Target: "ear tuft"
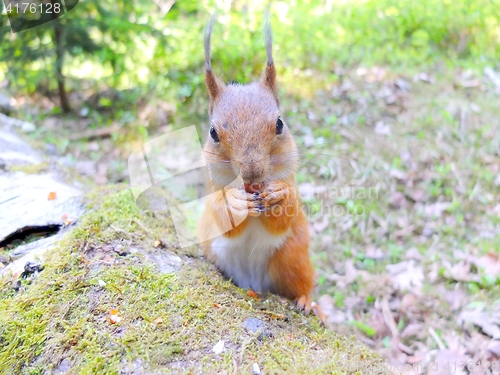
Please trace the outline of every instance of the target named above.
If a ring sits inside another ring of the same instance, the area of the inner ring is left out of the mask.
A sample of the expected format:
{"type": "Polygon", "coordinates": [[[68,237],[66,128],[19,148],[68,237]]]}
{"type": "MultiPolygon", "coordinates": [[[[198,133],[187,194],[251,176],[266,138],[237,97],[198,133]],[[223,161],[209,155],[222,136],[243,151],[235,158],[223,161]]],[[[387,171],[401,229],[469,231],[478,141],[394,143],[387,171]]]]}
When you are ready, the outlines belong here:
{"type": "Polygon", "coordinates": [[[205,79],[206,85],[209,93],[210,101],[210,112],[212,111],[213,103],[217,100],[221,93],[224,88],[224,85],[213,73],[211,65],[211,36],[216,16],[215,12],[211,17],[209,22],[205,30],[204,46],[205,54],[205,64],[206,68],[205,79]]]}
{"type": "Polygon", "coordinates": [[[267,10],[265,15],[264,30],[264,34],[266,46],[267,63],[266,68],[263,74],[261,82],[266,87],[272,92],[272,93],[278,103],[278,99],[276,83],[276,71],[272,55],[272,31],[269,18],[269,13],[267,10]]]}

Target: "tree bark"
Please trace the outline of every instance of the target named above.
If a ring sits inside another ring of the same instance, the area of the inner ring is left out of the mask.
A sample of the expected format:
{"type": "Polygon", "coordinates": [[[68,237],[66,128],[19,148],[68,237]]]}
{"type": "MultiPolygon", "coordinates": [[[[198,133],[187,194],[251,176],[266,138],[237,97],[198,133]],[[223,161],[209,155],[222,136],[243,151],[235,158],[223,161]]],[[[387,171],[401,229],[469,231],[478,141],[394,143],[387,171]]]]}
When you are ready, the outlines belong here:
{"type": "MultiPolygon", "coordinates": [[[[70,112],[71,110],[67,93],[65,87],[65,78],[62,73],[62,71],[64,60],[64,48],[63,35],[64,31],[63,26],[60,19],[56,17],[59,15],[54,12],[54,18],[53,22],[54,28],[54,41],[56,53],[56,58],[55,71],[61,108],[64,113],[70,112]]],[[[53,4],[57,3],[53,0],[53,4]]],[[[61,8],[60,8],[62,13],[62,6],[61,8]]]]}

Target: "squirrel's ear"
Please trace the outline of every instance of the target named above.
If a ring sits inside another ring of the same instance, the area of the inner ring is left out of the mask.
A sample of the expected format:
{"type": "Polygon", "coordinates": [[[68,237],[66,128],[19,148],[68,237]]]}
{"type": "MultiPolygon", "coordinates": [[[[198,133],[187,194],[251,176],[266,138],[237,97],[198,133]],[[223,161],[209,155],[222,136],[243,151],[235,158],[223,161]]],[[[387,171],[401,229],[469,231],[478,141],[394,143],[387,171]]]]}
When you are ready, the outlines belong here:
{"type": "Polygon", "coordinates": [[[276,71],[272,55],[272,32],[269,19],[269,13],[266,12],[264,27],[264,33],[266,46],[267,64],[261,80],[261,84],[270,89],[278,103],[278,96],[276,84],[276,71]]]}
{"type": "Polygon", "coordinates": [[[219,96],[224,88],[224,83],[214,75],[212,70],[211,63],[210,43],[214,22],[216,17],[216,13],[214,13],[211,18],[205,30],[204,46],[205,54],[205,64],[206,68],[205,79],[206,85],[209,92],[210,100],[210,112],[211,112],[214,101],[216,101],[219,96]]]}
{"type": "Polygon", "coordinates": [[[262,84],[269,89],[270,89],[273,94],[277,102],[278,100],[276,82],[276,70],[273,62],[268,62],[262,78],[261,83],[262,84]]]}
{"type": "Polygon", "coordinates": [[[207,69],[205,75],[205,82],[209,93],[211,105],[217,100],[223,90],[225,86],[222,81],[213,74],[212,70],[207,69]]]}

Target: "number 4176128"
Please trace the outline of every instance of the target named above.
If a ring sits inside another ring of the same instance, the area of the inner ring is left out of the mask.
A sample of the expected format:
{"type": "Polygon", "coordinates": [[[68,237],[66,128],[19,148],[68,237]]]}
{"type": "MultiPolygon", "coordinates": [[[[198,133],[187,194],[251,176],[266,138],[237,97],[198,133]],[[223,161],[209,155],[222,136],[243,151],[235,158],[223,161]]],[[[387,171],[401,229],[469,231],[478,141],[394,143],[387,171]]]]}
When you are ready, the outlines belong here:
{"type": "Polygon", "coordinates": [[[19,14],[36,13],[61,13],[61,3],[41,3],[37,4],[32,2],[7,2],[5,10],[8,14],[13,13],[19,14]]]}

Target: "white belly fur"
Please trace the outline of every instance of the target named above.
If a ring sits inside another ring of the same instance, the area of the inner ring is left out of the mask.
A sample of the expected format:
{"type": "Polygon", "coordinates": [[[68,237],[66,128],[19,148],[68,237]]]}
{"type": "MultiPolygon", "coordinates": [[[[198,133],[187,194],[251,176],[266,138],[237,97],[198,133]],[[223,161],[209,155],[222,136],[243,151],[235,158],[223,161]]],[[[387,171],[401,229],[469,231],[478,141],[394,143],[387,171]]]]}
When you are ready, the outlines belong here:
{"type": "Polygon", "coordinates": [[[288,233],[276,236],[267,231],[258,218],[250,217],[246,228],[239,236],[232,238],[227,237],[223,235],[214,239],[211,245],[211,250],[215,258],[215,262],[217,266],[228,278],[232,278],[233,282],[241,288],[249,288],[257,292],[273,291],[272,284],[267,272],[269,259],[274,253],[284,242],[288,233]]]}

